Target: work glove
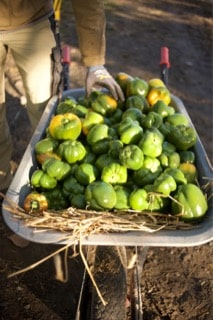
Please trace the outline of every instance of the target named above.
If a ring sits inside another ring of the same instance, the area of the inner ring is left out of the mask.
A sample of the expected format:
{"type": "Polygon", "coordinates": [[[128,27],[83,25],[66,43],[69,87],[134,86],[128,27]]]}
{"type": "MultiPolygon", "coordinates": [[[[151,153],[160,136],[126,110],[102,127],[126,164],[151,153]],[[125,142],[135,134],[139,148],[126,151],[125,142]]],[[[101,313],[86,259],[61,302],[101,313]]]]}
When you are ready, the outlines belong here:
{"type": "Polygon", "coordinates": [[[96,66],[92,66],[88,68],[88,70],[86,78],[86,93],[88,97],[90,95],[92,91],[96,90],[101,87],[103,87],[109,90],[114,99],[124,101],[124,95],[122,91],[122,90],[118,84],[109,73],[104,66],[100,65],[96,66]]]}

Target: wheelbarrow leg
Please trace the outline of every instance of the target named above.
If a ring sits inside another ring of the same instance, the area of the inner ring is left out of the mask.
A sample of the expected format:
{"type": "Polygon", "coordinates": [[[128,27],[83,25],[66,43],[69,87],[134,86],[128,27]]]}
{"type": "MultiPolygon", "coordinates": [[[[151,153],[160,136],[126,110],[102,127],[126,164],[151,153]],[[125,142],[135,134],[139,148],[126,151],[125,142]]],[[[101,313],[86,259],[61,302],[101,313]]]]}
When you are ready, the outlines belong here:
{"type": "Polygon", "coordinates": [[[82,313],[81,315],[82,306],[84,297],[85,287],[86,289],[87,273],[86,268],[84,268],[84,272],[82,282],[79,298],[78,302],[77,309],[75,317],[75,320],[81,320],[82,318],[82,313]]]}
{"type": "Polygon", "coordinates": [[[136,259],[135,264],[131,271],[130,286],[130,290],[131,310],[131,316],[132,320],[143,320],[143,316],[141,288],[141,278],[145,261],[147,255],[148,247],[137,247],[135,248],[136,254],[136,259]]]}

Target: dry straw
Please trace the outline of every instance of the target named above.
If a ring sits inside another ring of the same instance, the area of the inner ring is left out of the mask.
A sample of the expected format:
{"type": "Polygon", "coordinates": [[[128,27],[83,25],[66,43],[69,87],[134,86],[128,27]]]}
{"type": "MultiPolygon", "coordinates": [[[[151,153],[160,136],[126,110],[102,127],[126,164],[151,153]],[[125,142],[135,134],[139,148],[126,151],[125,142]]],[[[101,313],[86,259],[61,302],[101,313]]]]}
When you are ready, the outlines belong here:
{"type": "MultiPolygon", "coordinates": [[[[12,214],[15,219],[19,219],[24,223],[26,227],[33,228],[34,232],[48,232],[48,230],[53,230],[61,232],[62,236],[61,239],[67,240],[67,244],[51,254],[37,262],[23,269],[13,273],[8,276],[9,278],[30,270],[36,267],[45,261],[53,257],[57,257],[58,254],[63,251],[67,252],[68,248],[77,244],[79,244],[81,258],[93,284],[104,306],[106,303],[96,283],[83,252],[81,242],[82,238],[94,234],[113,233],[117,233],[133,231],[140,231],[153,233],[163,229],[173,230],[177,229],[181,229],[185,230],[199,227],[199,224],[194,224],[183,222],[180,218],[184,210],[178,215],[174,216],[170,214],[146,211],[123,210],[110,212],[106,211],[99,212],[94,210],[80,209],[70,207],[64,210],[56,211],[45,211],[38,213],[26,213],[24,209],[7,197],[0,193],[0,196],[4,198],[3,206],[5,210],[12,214]]],[[[208,183],[202,188],[206,192],[211,189],[212,183],[208,183]]],[[[169,196],[170,200],[177,202],[173,197],[169,196]]],[[[153,197],[160,194],[152,193],[153,197]]]]}

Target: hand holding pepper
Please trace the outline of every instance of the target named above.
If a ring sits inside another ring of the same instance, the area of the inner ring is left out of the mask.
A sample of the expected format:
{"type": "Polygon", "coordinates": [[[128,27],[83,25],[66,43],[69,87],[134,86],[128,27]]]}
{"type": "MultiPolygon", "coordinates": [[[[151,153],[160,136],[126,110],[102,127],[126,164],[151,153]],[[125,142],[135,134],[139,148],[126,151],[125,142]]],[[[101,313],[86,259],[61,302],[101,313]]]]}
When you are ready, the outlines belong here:
{"type": "Polygon", "coordinates": [[[109,73],[104,66],[99,65],[97,66],[92,66],[88,68],[88,70],[86,78],[86,90],[87,96],[89,96],[95,87],[96,89],[97,87],[98,86],[107,88],[113,97],[114,99],[124,101],[124,95],[121,88],[111,75],[109,73]]]}

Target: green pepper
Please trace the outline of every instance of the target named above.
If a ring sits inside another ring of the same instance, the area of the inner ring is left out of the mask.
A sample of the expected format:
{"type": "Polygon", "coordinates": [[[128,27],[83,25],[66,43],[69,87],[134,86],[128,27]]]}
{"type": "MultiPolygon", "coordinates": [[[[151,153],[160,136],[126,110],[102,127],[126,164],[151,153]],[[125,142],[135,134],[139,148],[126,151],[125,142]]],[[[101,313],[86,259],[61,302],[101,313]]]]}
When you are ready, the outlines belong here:
{"type": "Polygon", "coordinates": [[[120,124],[117,124],[115,125],[111,127],[110,126],[108,131],[109,137],[109,139],[112,139],[110,140],[114,139],[118,139],[119,137],[118,133],[117,128],[116,126],[120,124]]]}
{"type": "Polygon", "coordinates": [[[175,146],[167,141],[163,141],[162,150],[162,152],[164,152],[168,154],[171,154],[175,152],[176,150],[175,146]]]}
{"type": "Polygon", "coordinates": [[[59,155],[55,152],[57,152],[57,148],[59,144],[59,143],[57,140],[50,137],[47,137],[37,142],[34,148],[35,152],[35,156],[38,163],[41,164],[47,159],[52,158],[60,160],[61,159],[59,155]]]}
{"type": "Polygon", "coordinates": [[[153,111],[150,111],[146,116],[142,118],[141,123],[141,124],[144,129],[148,129],[154,127],[159,128],[161,125],[163,121],[162,117],[157,113],[153,111]]]}
{"type": "Polygon", "coordinates": [[[169,123],[165,123],[163,122],[158,129],[159,129],[159,131],[165,136],[163,137],[167,137],[170,133],[171,127],[172,127],[169,123]]]}
{"type": "Polygon", "coordinates": [[[49,176],[54,178],[59,181],[62,180],[70,173],[71,169],[70,165],[67,163],[60,160],[54,159],[46,159],[42,165],[42,170],[46,172],[49,176]]]}
{"type": "MultiPolygon", "coordinates": [[[[114,112],[114,113],[109,116],[109,118],[107,118],[110,122],[112,124],[114,124],[120,122],[122,118],[123,112],[121,109],[121,108],[118,107],[114,112]]],[[[105,118],[105,122],[106,122],[106,116],[105,118]]]]}
{"type": "Polygon", "coordinates": [[[96,100],[98,96],[102,94],[102,92],[101,91],[97,89],[97,90],[92,91],[90,95],[88,97],[84,96],[84,98],[78,99],[78,102],[85,106],[89,108],[91,108],[91,106],[92,102],[96,100]]]}
{"type": "Polygon", "coordinates": [[[127,97],[134,95],[143,96],[141,97],[146,97],[146,96],[148,92],[149,86],[147,82],[143,79],[137,78],[139,77],[135,77],[127,82],[126,86],[126,90],[125,92],[127,97]]]}
{"type": "Polygon", "coordinates": [[[167,140],[171,143],[174,144],[178,151],[184,151],[189,149],[196,144],[197,139],[197,135],[195,129],[191,127],[188,127],[184,125],[178,125],[180,126],[175,126],[171,127],[170,132],[167,136],[167,140]]]}
{"type": "Polygon", "coordinates": [[[190,150],[185,150],[187,151],[181,151],[179,152],[180,158],[181,163],[192,163],[192,165],[195,161],[195,154],[194,152],[190,150]]]}
{"type": "Polygon", "coordinates": [[[73,195],[72,195],[70,199],[71,205],[73,207],[80,209],[85,209],[86,207],[86,202],[85,195],[83,194],[75,194],[73,195]]]}
{"type": "Polygon", "coordinates": [[[95,162],[95,166],[96,166],[98,170],[102,171],[104,167],[105,167],[114,162],[115,162],[115,160],[111,155],[107,154],[100,154],[102,155],[98,156],[97,160],[95,162]]]}
{"type": "MultiPolygon", "coordinates": [[[[75,162],[77,163],[72,164],[71,168],[70,175],[75,175],[75,173],[78,167],[79,163],[75,162]]],[[[80,163],[81,163],[81,162],[80,161],[80,163]]]]}
{"type": "Polygon", "coordinates": [[[157,128],[153,127],[154,128],[147,129],[144,133],[140,141],[139,142],[139,146],[145,155],[152,157],[157,157],[161,154],[162,150],[162,145],[164,137],[163,136],[159,130],[157,128]]]}
{"type": "Polygon", "coordinates": [[[140,125],[137,120],[133,120],[130,118],[124,118],[120,123],[118,129],[119,134],[120,136],[120,140],[125,144],[137,144],[137,143],[140,139],[142,135],[143,131],[142,127],[140,125]]]}
{"type": "Polygon", "coordinates": [[[149,186],[151,187],[145,186],[144,188],[148,193],[148,206],[147,211],[156,212],[160,212],[165,213],[166,211],[169,207],[170,202],[168,197],[163,196],[159,194],[156,194],[153,189],[153,185],[149,186]]]}
{"type": "Polygon", "coordinates": [[[168,109],[169,115],[171,115],[175,114],[176,111],[174,107],[168,105],[168,109]]]}
{"type": "Polygon", "coordinates": [[[47,137],[37,142],[34,148],[36,154],[44,154],[50,152],[54,152],[57,148],[59,144],[59,142],[55,139],[51,137],[47,137]]]}
{"type": "Polygon", "coordinates": [[[107,183],[113,184],[125,184],[127,181],[127,169],[126,167],[121,165],[118,163],[116,163],[114,162],[103,168],[101,176],[101,180],[107,183]]]}
{"type": "Polygon", "coordinates": [[[89,145],[93,145],[97,142],[106,138],[108,138],[108,133],[109,127],[105,124],[96,124],[90,129],[87,135],[87,141],[89,145]]]}
{"type": "Polygon", "coordinates": [[[165,121],[169,123],[174,126],[184,125],[187,126],[189,125],[189,121],[187,117],[184,114],[177,112],[173,114],[168,116],[165,121]]]}
{"type": "Polygon", "coordinates": [[[169,153],[163,152],[162,152],[159,157],[160,162],[162,166],[162,167],[166,168],[170,167],[171,168],[178,168],[180,164],[180,156],[178,152],[169,153]]]}
{"type": "Polygon", "coordinates": [[[163,144],[162,148],[162,152],[160,156],[159,155],[159,159],[161,163],[161,164],[164,168],[168,168],[168,167],[172,168],[176,168],[179,166],[180,162],[180,156],[178,152],[176,152],[176,149],[174,145],[167,141],[164,141],[163,144]]]}
{"type": "Polygon", "coordinates": [[[161,164],[159,160],[159,159],[148,156],[144,156],[144,159],[142,169],[147,169],[154,173],[154,172],[158,172],[162,171],[161,164]]]}
{"type": "Polygon", "coordinates": [[[165,173],[172,176],[175,180],[177,185],[184,184],[188,183],[187,182],[187,180],[183,172],[178,168],[168,168],[164,170],[164,174],[165,173]]]}
{"type": "Polygon", "coordinates": [[[42,170],[40,169],[36,169],[33,173],[30,180],[31,185],[35,188],[38,188],[51,189],[55,188],[57,184],[57,180],[55,178],[51,177],[46,173],[42,170]]]}
{"type": "Polygon", "coordinates": [[[73,175],[69,175],[63,182],[62,189],[64,194],[68,197],[72,196],[74,194],[83,194],[85,190],[85,187],[77,181],[77,180],[73,175]]]}
{"type": "Polygon", "coordinates": [[[77,98],[77,103],[81,105],[87,107],[85,108],[89,108],[91,107],[90,104],[91,98],[90,96],[82,95],[81,96],[77,98]]]}
{"type": "Polygon", "coordinates": [[[56,110],[56,114],[59,114],[72,113],[73,110],[77,103],[76,99],[73,97],[67,97],[65,100],[60,102],[57,106],[56,110]]]}
{"type": "Polygon", "coordinates": [[[116,110],[117,106],[117,102],[114,98],[109,95],[105,93],[101,93],[93,100],[91,104],[92,110],[99,113],[100,114],[105,115],[113,113],[116,110]]]}
{"type": "Polygon", "coordinates": [[[136,120],[140,123],[143,117],[143,115],[142,111],[135,107],[131,107],[133,108],[130,108],[123,112],[122,119],[127,118],[131,118],[132,120],[136,120]]]}
{"type": "Polygon", "coordinates": [[[76,115],[80,118],[85,118],[85,116],[89,111],[90,110],[86,107],[82,105],[78,104],[74,107],[76,108],[73,108],[72,113],[76,115]]]}
{"type": "Polygon", "coordinates": [[[115,184],[114,189],[116,193],[116,203],[114,207],[115,209],[120,210],[124,210],[129,209],[129,201],[130,189],[128,187],[120,185],[116,185],[115,184]]]}
{"type": "Polygon", "coordinates": [[[140,110],[142,112],[144,110],[145,102],[144,104],[144,100],[141,96],[135,95],[131,95],[133,96],[130,96],[126,99],[125,104],[126,109],[132,108],[136,108],[140,110]]]}
{"type": "Polygon", "coordinates": [[[54,189],[43,192],[43,193],[47,199],[48,203],[48,209],[59,210],[65,209],[68,208],[69,204],[69,202],[67,198],[65,196],[61,188],[58,187],[54,188],[54,189]]]}
{"type": "Polygon", "coordinates": [[[177,186],[175,179],[170,175],[164,172],[160,174],[154,182],[153,186],[155,191],[161,193],[165,195],[169,195],[172,192],[176,190],[177,186]]]}
{"type": "Polygon", "coordinates": [[[96,179],[98,175],[98,170],[94,165],[87,163],[81,163],[77,168],[75,172],[75,177],[79,183],[84,184],[82,185],[87,185],[91,183],[96,180],[96,179]]]}
{"type": "Polygon", "coordinates": [[[127,168],[133,170],[137,170],[141,168],[143,164],[144,156],[142,150],[136,145],[127,145],[120,151],[119,158],[121,164],[127,168]]]}
{"type": "Polygon", "coordinates": [[[86,187],[85,196],[86,202],[89,208],[99,211],[104,210],[109,210],[113,209],[115,205],[117,200],[116,197],[116,193],[112,185],[103,181],[94,181],[94,182],[90,184],[86,187]]]}
{"type": "Polygon", "coordinates": [[[80,161],[83,163],[89,163],[94,164],[96,160],[96,154],[95,154],[88,148],[86,148],[86,153],[85,157],[80,161]]]}
{"type": "Polygon", "coordinates": [[[163,100],[159,100],[153,105],[152,110],[157,113],[163,118],[167,117],[169,115],[170,111],[168,106],[163,100]]]}
{"type": "Polygon", "coordinates": [[[131,209],[139,211],[147,210],[149,205],[148,201],[147,192],[143,189],[136,189],[132,191],[129,197],[129,202],[131,209]]]}
{"type": "Polygon", "coordinates": [[[109,145],[111,140],[108,138],[104,138],[100,140],[99,140],[92,145],[91,148],[92,152],[97,155],[103,154],[108,152],[107,151],[109,150],[109,145]]]}
{"type": "Polygon", "coordinates": [[[192,221],[201,219],[204,216],[208,209],[208,206],[206,198],[201,189],[197,186],[189,183],[190,184],[185,184],[178,187],[177,191],[174,196],[174,199],[178,202],[172,201],[172,214],[176,215],[180,215],[180,219],[186,221],[192,221]]]}
{"type": "Polygon", "coordinates": [[[58,152],[62,157],[64,159],[70,164],[74,164],[78,161],[82,161],[86,154],[86,149],[83,144],[79,141],[76,141],[68,140],[63,142],[59,145],[58,152]]]}
{"type": "Polygon", "coordinates": [[[95,112],[91,110],[88,111],[88,112],[82,120],[82,130],[85,135],[87,135],[89,131],[94,125],[104,123],[104,119],[103,115],[102,115],[97,112],[95,112]]]}
{"type": "Polygon", "coordinates": [[[111,157],[115,159],[119,159],[119,155],[123,148],[123,144],[120,140],[116,139],[114,140],[110,140],[109,144],[109,148],[108,153],[111,157]]]}
{"type": "Polygon", "coordinates": [[[162,172],[162,168],[160,166],[156,171],[152,171],[147,168],[142,168],[136,171],[134,171],[133,175],[133,179],[136,185],[140,187],[142,187],[148,184],[152,184],[161,173],[162,172]]]}

